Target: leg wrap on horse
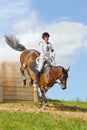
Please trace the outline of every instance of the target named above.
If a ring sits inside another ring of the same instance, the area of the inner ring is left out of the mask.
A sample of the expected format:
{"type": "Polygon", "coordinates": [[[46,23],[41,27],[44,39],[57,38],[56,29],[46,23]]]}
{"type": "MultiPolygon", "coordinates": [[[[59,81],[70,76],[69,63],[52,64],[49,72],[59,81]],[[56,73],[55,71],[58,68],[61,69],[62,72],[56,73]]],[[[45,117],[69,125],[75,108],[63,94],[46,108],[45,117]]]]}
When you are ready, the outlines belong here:
{"type": "Polygon", "coordinates": [[[41,108],[42,106],[43,98],[41,97],[39,97],[39,103],[38,108],[41,108]]]}
{"type": "Polygon", "coordinates": [[[48,103],[46,97],[44,96],[42,96],[42,100],[43,99],[45,103],[45,107],[48,107],[48,103]]]}

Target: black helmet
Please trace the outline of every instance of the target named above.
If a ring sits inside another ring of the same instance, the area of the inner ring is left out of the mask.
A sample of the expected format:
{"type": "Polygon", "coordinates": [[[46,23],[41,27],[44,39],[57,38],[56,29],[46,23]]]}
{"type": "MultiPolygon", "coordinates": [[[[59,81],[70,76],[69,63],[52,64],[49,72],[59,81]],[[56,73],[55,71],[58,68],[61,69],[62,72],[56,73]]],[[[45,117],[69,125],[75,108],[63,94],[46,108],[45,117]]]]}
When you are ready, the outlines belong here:
{"type": "Polygon", "coordinates": [[[48,32],[44,32],[42,35],[42,39],[44,39],[45,36],[51,37],[50,36],[48,32]]]}

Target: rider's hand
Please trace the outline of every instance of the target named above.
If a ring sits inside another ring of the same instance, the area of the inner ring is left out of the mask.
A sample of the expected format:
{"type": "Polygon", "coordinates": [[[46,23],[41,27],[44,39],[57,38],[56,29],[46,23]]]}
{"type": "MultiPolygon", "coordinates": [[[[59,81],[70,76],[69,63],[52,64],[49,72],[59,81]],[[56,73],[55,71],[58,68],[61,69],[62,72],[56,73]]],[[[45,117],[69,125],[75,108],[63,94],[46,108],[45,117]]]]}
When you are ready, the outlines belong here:
{"type": "Polygon", "coordinates": [[[48,58],[45,54],[45,59],[48,60],[48,58]]]}

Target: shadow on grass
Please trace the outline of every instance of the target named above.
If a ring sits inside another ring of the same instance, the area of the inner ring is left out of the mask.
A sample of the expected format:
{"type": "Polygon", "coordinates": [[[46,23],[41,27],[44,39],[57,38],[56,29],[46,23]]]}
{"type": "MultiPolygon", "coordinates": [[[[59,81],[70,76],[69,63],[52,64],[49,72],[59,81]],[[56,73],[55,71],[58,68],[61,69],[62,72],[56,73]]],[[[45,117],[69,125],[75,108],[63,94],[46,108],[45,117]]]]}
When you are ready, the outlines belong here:
{"type": "MultiPolygon", "coordinates": [[[[75,106],[73,102],[70,102],[70,105],[69,105],[68,106],[66,101],[54,100],[50,100],[49,98],[49,103],[52,103],[57,110],[66,111],[76,111],[83,112],[87,112],[87,108],[81,106],[81,107],[78,106],[78,102],[77,105],[76,104],[75,106]]],[[[67,103],[69,104],[69,102],[67,103]]]]}

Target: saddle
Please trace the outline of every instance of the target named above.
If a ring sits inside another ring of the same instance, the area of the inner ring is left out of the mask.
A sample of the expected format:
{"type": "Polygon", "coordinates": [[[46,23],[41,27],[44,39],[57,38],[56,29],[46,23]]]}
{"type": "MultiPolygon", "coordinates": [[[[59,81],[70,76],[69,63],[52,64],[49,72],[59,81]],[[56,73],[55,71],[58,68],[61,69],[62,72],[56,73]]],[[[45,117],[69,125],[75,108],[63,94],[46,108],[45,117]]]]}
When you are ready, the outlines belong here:
{"type": "MultiPolygon", "coordinates": [[[[35,73],[36,77],[39,72],[37,68],[38,68],[36,61],[35,59],[30,65],[31,70],[35,73]]],[[[51,65],[47,60],[43,65],[42,69],[40,73],[41,74],[42,74],[46,67],[49,66],[51,69],[51,65]]]]}

